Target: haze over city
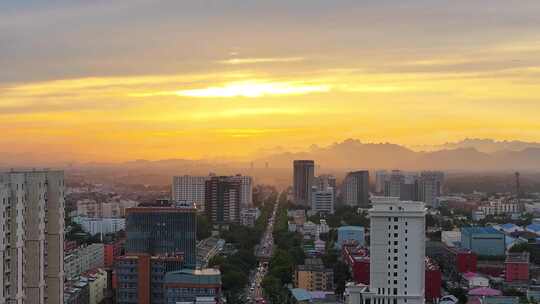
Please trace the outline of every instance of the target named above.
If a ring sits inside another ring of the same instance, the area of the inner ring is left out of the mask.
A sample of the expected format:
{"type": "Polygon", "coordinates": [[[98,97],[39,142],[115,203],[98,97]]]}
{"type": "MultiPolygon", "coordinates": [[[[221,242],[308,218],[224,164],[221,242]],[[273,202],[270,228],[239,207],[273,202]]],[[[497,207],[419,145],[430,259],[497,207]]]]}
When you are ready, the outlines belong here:
{"type": "Polygon", "coordinates": [[[540,304],[540,0],[115,0],[26,0],[4,0],[0,2],[0,304],[540,304]]]}
{"type": "Polygon", "coordinates": [[[392,1],[159,1],[108,1],[5,1],[0,4],[1,73],[0,78],[0,154],[18,163],[119,162],[141,159],[154,160],[177,158],[253,160],[270,153],[307,151],[312,144],[324,147],[353,138],[365,143],[395,143],[415,150],[470,138],[540,142],[540,85],[540,3],[536,1],[449,1],[437,2],[418,0],[396,3],[392,1]]]}

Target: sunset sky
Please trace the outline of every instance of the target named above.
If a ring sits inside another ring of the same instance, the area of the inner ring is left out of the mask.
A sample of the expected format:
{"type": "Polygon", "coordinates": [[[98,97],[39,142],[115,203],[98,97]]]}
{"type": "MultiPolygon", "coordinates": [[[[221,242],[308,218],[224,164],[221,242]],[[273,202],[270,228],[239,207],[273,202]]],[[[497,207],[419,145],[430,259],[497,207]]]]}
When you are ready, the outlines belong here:
{"type": "Polygon", "coordinates": [[[364,142],[391,142],[409,146],[457,141],[467,137],[540,141],[540,0],[415,0],[401,1],[379,0],[282,0],[104,1],[9,1],[0,1],[0,153],[35,159],[71,161],[122,161],[142,158],[146,159],[228,157],[250,158],[259,153],[276,149],[299,150],[313,144],[326,145],[349,138],[357,138],[364,142]]]}

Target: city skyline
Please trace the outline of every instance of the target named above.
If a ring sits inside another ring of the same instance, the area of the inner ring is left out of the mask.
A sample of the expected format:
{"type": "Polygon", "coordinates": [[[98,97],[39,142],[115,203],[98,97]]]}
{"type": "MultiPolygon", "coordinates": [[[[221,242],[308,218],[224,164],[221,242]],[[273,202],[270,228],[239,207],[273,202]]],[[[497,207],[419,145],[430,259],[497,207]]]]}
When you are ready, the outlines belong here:
{"type": "Polygon", "coordinates": [[[8,1],[0,5],[0,22],[2,49],[0,84],[0,129],[4,135],[0,141],[0,153],[14,154],[23,159],[38,154],[41,159],[60,161],[123,161],[137,159],[248,157],[277,147],[294,151],[313,144],[324,146],[350,138],[358,138],[365,142],[391,142],[407,146],[437,145],[470,137],[540,142],[538,71],[540,67],[539,1],[490,1],[489,7],[482,0],[435,3],[419,0],[397,5],[387,1],[311,1],[207,2],[140,1],[88,3],[61,1],[50,3],[8,1]]]}

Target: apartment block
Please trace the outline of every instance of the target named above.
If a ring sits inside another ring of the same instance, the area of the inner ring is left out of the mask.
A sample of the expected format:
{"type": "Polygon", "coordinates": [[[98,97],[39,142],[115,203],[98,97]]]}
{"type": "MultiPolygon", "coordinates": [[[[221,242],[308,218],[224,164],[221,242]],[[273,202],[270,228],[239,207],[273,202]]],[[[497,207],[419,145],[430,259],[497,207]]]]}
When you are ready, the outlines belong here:
{"type": "Polygon", "coordinates": [[[64,246],[64,175],[62,171],[53,171],[47,170],[35,171],[15,171],[0,173],[0,257],[3,259],[0,268],[0,303],[45,303],[58,304],[63,303],[63,292],[64,272],[63,268],[64,246]]]}

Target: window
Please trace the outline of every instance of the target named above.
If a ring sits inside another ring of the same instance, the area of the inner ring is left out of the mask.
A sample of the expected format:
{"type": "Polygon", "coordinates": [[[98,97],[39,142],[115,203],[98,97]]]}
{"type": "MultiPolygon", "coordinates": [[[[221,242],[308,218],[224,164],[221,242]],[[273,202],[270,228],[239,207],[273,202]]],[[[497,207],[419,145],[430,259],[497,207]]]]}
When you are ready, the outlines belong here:
{"type": "Polygon", "coordinates": [[[394,222],[398,222],[398,217],[394,217],[394,222]]]}
{"type": "Polygon", "coordinates": [[[398,245],[398,241],[394,241],[394,245],[398,246],[396,245],[398,245]]]}
{"type": "Polygon", "coordinates": [[[396,237],[398,237],[398,233],[394,233],[394,237],[398,238],[396,237]]]}
{"type": "Polygon", "coordinates": [[[396,229],[398,229],[398,225],[394,225],[394,229],[398,230],[396,229]]]}

